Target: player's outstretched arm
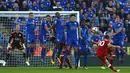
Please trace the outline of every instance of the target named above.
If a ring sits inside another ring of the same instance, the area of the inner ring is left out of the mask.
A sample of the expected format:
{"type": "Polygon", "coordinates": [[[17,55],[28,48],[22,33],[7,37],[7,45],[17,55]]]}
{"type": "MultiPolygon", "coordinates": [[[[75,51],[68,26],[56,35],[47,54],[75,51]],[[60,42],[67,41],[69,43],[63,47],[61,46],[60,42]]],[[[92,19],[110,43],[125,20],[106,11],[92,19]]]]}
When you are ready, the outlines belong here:
{"type": "Polygon", "coordinates": [[[118,48],[119,50],[120,46],[116,46],[109,43],[107,46],[109,48],[118,48]]]}

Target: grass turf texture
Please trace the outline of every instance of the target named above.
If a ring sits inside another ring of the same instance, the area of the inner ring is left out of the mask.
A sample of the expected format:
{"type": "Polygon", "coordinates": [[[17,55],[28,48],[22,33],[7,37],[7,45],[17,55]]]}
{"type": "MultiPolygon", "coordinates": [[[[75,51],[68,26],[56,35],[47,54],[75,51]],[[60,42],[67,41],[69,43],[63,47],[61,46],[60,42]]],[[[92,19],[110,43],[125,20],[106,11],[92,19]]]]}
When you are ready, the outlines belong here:
{"type": "MultiPolygon", "coordinates": [[[[58,69],[54,67],[0,67],[0,73],[116,73],[114,72],[109,69],[108,68],[104,70],[100,69],[100,67],[87,67],[90,68],[86,70],[86,69],[81,68],[77,69],[77,70],[73,68],[74,69],[68,69],[62,68],[64,69],[58,69]]],[[[119,73],[130,73],[130,67],[129,66],[127,67],[115,67],[121,70],[119,73]]]]}

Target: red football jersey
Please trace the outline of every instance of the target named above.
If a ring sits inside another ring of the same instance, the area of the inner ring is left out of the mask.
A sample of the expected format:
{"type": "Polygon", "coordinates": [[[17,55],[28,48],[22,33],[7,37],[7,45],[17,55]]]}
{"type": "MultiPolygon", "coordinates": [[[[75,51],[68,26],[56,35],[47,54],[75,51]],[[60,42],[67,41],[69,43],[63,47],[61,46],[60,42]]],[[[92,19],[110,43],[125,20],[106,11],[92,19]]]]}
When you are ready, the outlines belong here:
{"type": "Polygon", "coordinates": [[[96,52],[98,56],[107,56],[108,52],[108,50],[107,46],[109,43],[109,41],[107,40],[102,40],[104,41],[99,41],[98,44],[98,48],[96,52]]]}

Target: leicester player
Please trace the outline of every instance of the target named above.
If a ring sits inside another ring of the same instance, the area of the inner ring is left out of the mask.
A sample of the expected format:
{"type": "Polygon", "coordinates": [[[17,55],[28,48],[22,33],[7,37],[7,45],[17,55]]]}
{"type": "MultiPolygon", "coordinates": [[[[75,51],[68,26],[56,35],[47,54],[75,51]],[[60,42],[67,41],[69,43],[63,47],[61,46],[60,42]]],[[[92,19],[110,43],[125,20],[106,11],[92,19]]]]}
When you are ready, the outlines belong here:
{"type": "Polygon", "coordinates": [[[112,48],[110,49],[115,48],[120,48],[120,46],[115,46],[110,44],[110,37],[107,35],[105,35],[104,38],[104,40],[98,42],[98,47],[96,53],[97,57],[105,64],[112,70],[115,72],[119,72],[121,70],[116,70],[109,62],[106,57],[107,57],[108,53],[109,53],[108,50],[108,49],[112,48]]]}
{"type": "Polygon", "coordinates": [[[51,16],[49,15],[47,15],[45,20],[42,21],[42,25],[40,29],[40,33],[39,38],[42,49],[41,54],[41,62],[43,62],[46,54],[46,47],[47,49],[46,44],[46,33],[54,27],[49,25],[51,25],[50,20],[51,20],[51,16]]]}
{"type": "Polygon", "coordinates": [[[27,48],[27,58],[26,62],[29,66],[30,65],[29,61],[30,63],[30,55],[32,54],[35,47],[36,40],[35,31],[36,27],[36,23],[34,18],[34,14],[33,13],[29,13],[29,17],[26,21],[26,28],[27,26],[26,34],[27,48]]]}
{"type": "Polygon", "coordinates": [[[79,40],[79,37],[81,33],[80,32],[80,28],[79,23],[75,20],[76,18],[77,17],[73,14],[70,15],[70,20],[66,23],[67,31],[67,42],[66,47],[67,45],[67,50],[65,51],[64,60],[65,61],[67,57],[67,54],[68,56],[70,49],[71,51],[71,45],[74,49],[75,61],[75,67],[77,70],[78,64],[77,65],[78,59],[78,48],[79,42],[78,44],[79,40]]]}
{"type": "Polygon", "coordinates": [[[65,40],[64,33],[64,21],[59,13],[58,12],[54,15],[56,16],[55,22],[56,28],[56,47],[54,48],[51,62],[52,64],[56,63],[54,61],[55,55],[58,49],[57,60],[60,64],[61,63],[60,60],[60,56],[63,46],[63,45],[65,41],[63,40],[65,40]]]}
{"type": "Polygon", "coordinates": [[[87,59],[88,49],[89,51],[88,46],[88,29],[86,25],[84,24],[86,23],[84,19],[82,22],[81,20],[81,33],[82,39],[79,40],[79,51],[78,55],[79,53],[78,60],[79,60],[81,55],[85,56],[84,57],[84,64],[83,68],[85,69],[89,69],[87,67],[87,59]]]}
{"type": "MultiPolygon", "coordinates": [[[[7,48],[7,52],[8,50],[6,57],[6,63],[7,61],[11,55],[12,51],[19,50],[17,51],[21,50],[19,51],[23,53],[23,57],[26,58],[25,48],[26,49],[24,42],[25,44],[24,37],[24,36],[22,32],[20,32],[20,26],[18,25],[17,24],[14,32],[13,31],[9,39],[9,42],[7,48]]],[[[28,64],[27,63],[27,65],[28,65],[28,64]]]]}
{"type": "MultiPolygon", "coordinates": [[[[123,29],[123,25],[120,21],[120,17],[118,15],[116,18],[116,23],[112,25],[112,32],[113,40],[113,44],[116,45],[121,46],[119,47],[123,48],[123,41],[124,43],[123,39],[124,41],[123,29]]],[[[124,56],[124,52],[122,48],[122,50],[116,49],[116,55],[118,60],[121,61],[122,61],[122,60],[124,56]],[[120,59],[120,55],[121,53],[121,57],[120,59]]]]}

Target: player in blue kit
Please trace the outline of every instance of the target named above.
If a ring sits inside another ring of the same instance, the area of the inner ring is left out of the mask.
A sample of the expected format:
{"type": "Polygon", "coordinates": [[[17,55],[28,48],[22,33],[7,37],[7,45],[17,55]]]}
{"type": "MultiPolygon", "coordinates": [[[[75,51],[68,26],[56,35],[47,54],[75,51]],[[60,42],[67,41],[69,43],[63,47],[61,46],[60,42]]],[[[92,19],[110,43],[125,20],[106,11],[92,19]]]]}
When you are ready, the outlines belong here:
{"type": "Polygon", "coordinates": [[[66,60],[67,56],[68,55],[70,50],[71,50],[71,45],[74,49],[75,61],[75,67],[77,70],[78,64],[77,66],[78,58],[78,50],[79,42],[78,44],[79,40],[79,37],[81,33],[80,32],[80,28],[79,23],[75,20],[76,18],[77,17],[73,14],[70,15],[70,20],[66,23],[67,31],[67,44],[66,42],[67,50],[65,52],[64,58],[64,62],[66,60]]]}
{"type": "Polygon", "coordinates": [[[118,15],[116,18],[116,22],[117,23],[113,24],[112,29],[113,43],[115,45],[117,45],[121,47],[123,49],[121,50],[117,49],[116,52],[117,59],[120,61],[122,61],[123,57],[124,57],[123,44],[124,37],[123,32],[123,25],[120,21],[120,17],[118,15]],[[121,59],[120,57],[121,54],[121,59]]]}
{"type": "Polygon", "coordinates": [[[27,26],[26,34],[27,48],[27,52],[26,50],[27,54],[27,58],[26,61],[27,65],[30,65],[29,60],[30,62],[30,56],[33,52],[34,46],[35,48],[36,39],[35,35],[36,23],[34,18],[34,14],[33,13],[29,13],[29,17],[26,21],[26,28],[27,26]]]}
{"type": "Polygon", "coordinates": [[[53,65],[55,63],[54,60],[56,52],[59,53],[57,55],[57,60],[60,64],[61,63],[60,59],[60,55],[63,47],[64,41],[65,43],[64,29],[64,21],[59,13],[58,12],[55,14],[56,18],[54,23],[56,26],[56,47],[54,48],[52,57],[51,62],[53,65]],[[58,49],[58,52],[57,51],[58,49]]]}
{"type": "Polygon", "coordinates": [[[47,15],[45,20],[42,21],[42,25],[40,29],[40,33],[39,38],[42,49],[41,54],[41,62],[43,62],[46,54],[46,47],[47,49],[46,44],[46,33],[53,28],[53,24],[51,27],[51,21],[50,23],[51,19],[51,16],[49,15],[47,15]]]}
{"type": "MultiPolygon", "coordinates": [[[[78,55],[79,53],[78,60],[79,62],[80,58],[80,56],[83,55],[84,57],[84,64],[83,68],[85,69],[89,69],[87,67],[87,56],[89,51],[88,46],[88,29],[86,25],[84,24],[86,23],[84,19],[81,23],[81,35],[82,39],[79,40],[79,52],[78,55]]],[[[78,62],[76,63],[78,64],[78,62]]]]}

